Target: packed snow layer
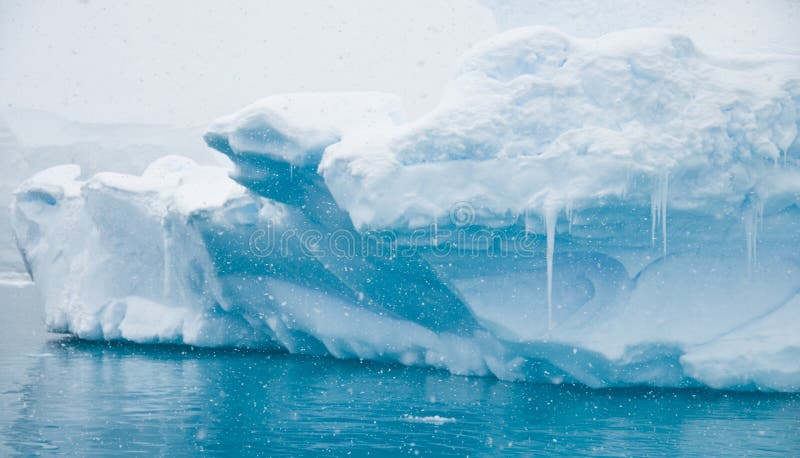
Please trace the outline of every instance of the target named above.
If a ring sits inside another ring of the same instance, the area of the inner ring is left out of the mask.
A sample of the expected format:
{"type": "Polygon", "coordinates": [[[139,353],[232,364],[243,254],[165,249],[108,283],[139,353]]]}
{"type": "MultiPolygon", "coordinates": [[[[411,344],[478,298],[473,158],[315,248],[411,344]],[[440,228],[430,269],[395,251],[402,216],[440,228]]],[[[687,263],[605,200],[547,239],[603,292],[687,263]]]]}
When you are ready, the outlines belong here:
{"type": "Polygon", "coordinates": [[[348,132],[386,128],[405,118],[400,98],[389,94],[352,92],[354,93],[304,93],[275,95],[257,102],[236,113],[216,120],[209,128],[209,132],[225,138],[232,151],[241,154],[261,153],[279,161],[284,161],[296,166],[317,165],[326,147],[339,141],[348,132]]]}
{"type": "Polygon", "coordinates": [[[172,156],[155,161],[141,176],[101,173],[85,180],[76,166],[57,167],[37,174],[17,188],[11,216],[20,250],[45,299],[49,327],[86,338],[277,348],[299,353],[382,360],[513,380],[581,383],[595,387],[639,384],[800,391],[800,320],[800,147],[798,141],[799,61],[790,58],[722,59],[702,55],[687,38],[662,31],[631,31],[582,42],[548,29],[531,28],[502,35],[469,52],[439,108],[423,118],[403,124],[396,98],[379,94],[294,94],[272,97],[213,123],[205,141],[237,164],[234,172],[172,156]]]}
{"type": "Polygon", "coordinates": [[[624,199],[626,205],[650,206],[652,198],[668,207],[721,215],[739,208],[747,195],[796,203],[800,185],[800,145],[797,140],[800,99],[800,57],[723,59],[705,55],[687,37],[659,30],[637,30],[613,33],[594,40],[575,39],[551,29],[534,27],[515,30],[495,37],[471,50],[464,58],[439,107],[420,119],[388,130],[362,131],[328,147],[319,169],[337,202],[348,212],[357,228],[413,228],[447,220],[450,209],[464,202],[476,209],[476,223],[489,225],[504,224],[509,215],[533,214],[543,217],[598,207],[610,199],[624,199]]]}

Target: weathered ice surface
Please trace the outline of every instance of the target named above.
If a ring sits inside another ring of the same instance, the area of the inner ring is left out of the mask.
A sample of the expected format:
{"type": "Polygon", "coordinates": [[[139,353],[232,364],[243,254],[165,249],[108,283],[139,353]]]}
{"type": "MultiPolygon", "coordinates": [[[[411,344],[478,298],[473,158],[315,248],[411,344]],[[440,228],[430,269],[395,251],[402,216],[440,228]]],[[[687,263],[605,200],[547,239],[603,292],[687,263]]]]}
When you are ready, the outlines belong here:
{"type": "Polygon", "coordinates": [[[443,368],[459,374],[494,375],[503,379],[582,383],[594,387],[639,384],[800,391],[800,60],[791,57],[721,58],[705,55],[687,37],[660,30],[622,31],[593,40],[579,40],[550,29],[526,28],[499,35],[466,54],[438,109],[405,123],[399,99],[380,93],[290,94],[270,97],[210,125],[205,141],[237,165],[234,172],[171,155],[157,160],[140,176],[106,173],[82,178],[78,166],[62,166],[42,171],[17,188],[11,219],[23,259],[45,298],[48,327],[85,338],[278,348],[292,352],[381,360],[443,368]]]}

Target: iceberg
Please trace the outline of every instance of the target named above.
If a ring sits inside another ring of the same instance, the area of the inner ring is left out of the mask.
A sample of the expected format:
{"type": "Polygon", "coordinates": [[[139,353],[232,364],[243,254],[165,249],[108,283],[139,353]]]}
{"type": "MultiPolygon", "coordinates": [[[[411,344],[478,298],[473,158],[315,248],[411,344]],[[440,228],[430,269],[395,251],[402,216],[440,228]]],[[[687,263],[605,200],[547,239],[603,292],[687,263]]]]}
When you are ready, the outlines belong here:
{"type": "Polygon", "coordinates": [[[88,339],[279,349],[296,353],[367,359],[445,369],[454,373],[550,383],[580,383],[592,387],[638,385],[800,391],[800,58],[784,56],[751,58],[706,56],[685,36],[662,30],[626,30],[591,40],[574,38],[548,28],[531,27],[500,34],[466,53],[438,108],[416,120],[406,121],[400,100],[382,93],[285,94],[269,97],[209,125],[205,143],[229,158],[236,169],[201,164],[175,155],[156,160],[140,176],[106,172],[83,178],[77,165],[57,166],[34,175],[17,188],[10,213],[20,253],[45,299],[47,327],[88,339]]]}
{"type": "Polygon", "coordinates": [[[171,151],[177,151],[201,163],[226,165],[227,159],[207,148],[201,138],[205,127],[176,127],[140,124],[86,123],[73,121],[39,110],[13,108],[0,106],[0,205],[4,210],[0,216],[0,271],[9,274],[24,274],[23,266],[13,240],[12,230],[7,210],[10,204],[13,191],[26,178],[40,170],[67,162],[80,165],[84,174],[93,174],[102,171],[110,171],[139,174],[153,161],[171,151]]]}

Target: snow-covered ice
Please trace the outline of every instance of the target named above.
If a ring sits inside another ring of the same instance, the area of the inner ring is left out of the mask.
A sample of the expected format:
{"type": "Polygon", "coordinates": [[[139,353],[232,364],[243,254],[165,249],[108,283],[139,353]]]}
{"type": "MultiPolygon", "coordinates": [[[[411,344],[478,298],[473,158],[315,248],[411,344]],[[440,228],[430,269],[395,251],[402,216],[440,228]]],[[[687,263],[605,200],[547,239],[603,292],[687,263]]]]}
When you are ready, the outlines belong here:
{"type": "Polygon", "coordinates": [[[204,139],[234,162],[235,172],[172,155],[156,160],[139,176],[109,172],[82,178],[80,168],[71,164],[46,170],[25,181],[16,191],[11,215],[20,251],[46,302],[48,327],[85,338],[257,347],[442,368],[458,374],[493,375],[504,379],[580,383],[595,387],[637,384],[800,391],[800,59],[791,56],[720,57],[703,54],[687,37],[663,30],[621,31],[592,40],[577,39],[548,28],[524,28],[494,37],[466,54],[439,107],[423,117],[405,123],[398,98],[380,93],[290,94],[270,97],[211,124],[204,139]]]}
{"type": "MultiPolygon", "coordinates": [[[[339,204],[347,210],[357,228],[397,228],[425,226],[435,219],[445,220],[455,204],[467,201],[477,209],[477,224],[504,225],[507,216],[531,212],[544,219],[548,212],[579,212],[621,199],[623,204],[659,208],[658,216],[674,208],[716,215],[738,209],[747,193],[763,199],[793,199],[800,188],[797,168],[786,166],[790,158],[799,159],[800,143],[796,143],[799,58],[722,59],[702,54],[687,37],[665,31],[639,30],[612,33],[595,40],[579,40],[545,28],[526,28],[504,33],[476,47],[463,58],[461,66],[438,108],[422,118],[389,130],[363,131],[329,147],[319,169],[339,204]]],[[[660,223],[654,230],[662,238],[660,223]]]]}
{"type": "Polygon", "coordinates": [[[80,165],[84,174],[93,174],[102,171],[109,171],[140,174],[154,159],[172,153],[190,157],[202,163],[225,165],[229,160],[208,149],[201,138],[204,126],[178,128],[158,125],[99,123],[84,123],[72,121],[46,112],[2,106],[0,110],[0,207],[4,208],[0,216],[0,272],[23,271],[23,266],[15,247],[7,211],[13,191],[23,180],[36,172],[55,165],[71,163],[80,165]]]}

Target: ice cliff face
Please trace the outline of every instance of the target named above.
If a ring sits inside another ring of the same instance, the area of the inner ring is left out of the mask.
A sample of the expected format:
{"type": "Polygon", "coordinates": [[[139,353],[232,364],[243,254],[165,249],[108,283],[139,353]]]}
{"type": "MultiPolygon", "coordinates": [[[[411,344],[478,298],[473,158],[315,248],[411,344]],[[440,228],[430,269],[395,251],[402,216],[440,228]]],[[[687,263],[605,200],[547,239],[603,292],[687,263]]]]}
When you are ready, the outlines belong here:
{"type": "Polygon", "coordinates": [[[83,181],[74,165],[50,169],[31,178],[18,189],[11,213],[20,249],[47,301],[48,326],[86,338],[279,348],[294,352],[394,361],[509,379],[583,383],[594,387],[639,384],[800,391],[800,60],[786,57],[724,59],[703,55],[687,37],[654,30],[621,32],[590,40],[578,40],[548,29],[526,28],[500,35],[468,53],[437,110],[406,124],[396,97],[373,93],[275,95],[211,124],[205,141],[237,164],[235,173],[176,157],[160,158],[141,176],[102,173],[83,181]]]}

